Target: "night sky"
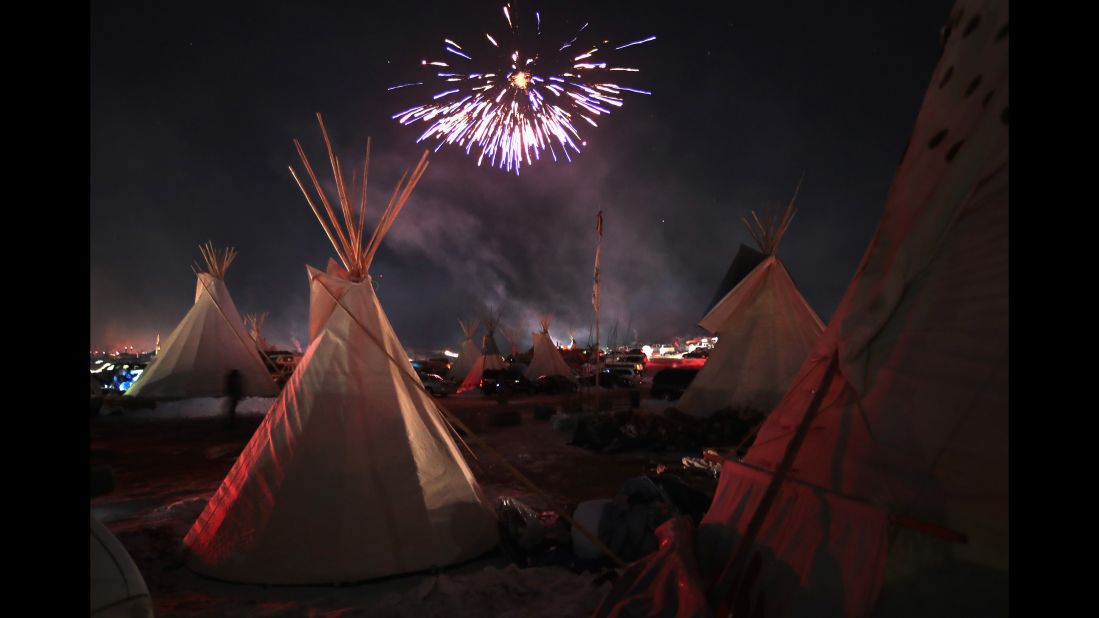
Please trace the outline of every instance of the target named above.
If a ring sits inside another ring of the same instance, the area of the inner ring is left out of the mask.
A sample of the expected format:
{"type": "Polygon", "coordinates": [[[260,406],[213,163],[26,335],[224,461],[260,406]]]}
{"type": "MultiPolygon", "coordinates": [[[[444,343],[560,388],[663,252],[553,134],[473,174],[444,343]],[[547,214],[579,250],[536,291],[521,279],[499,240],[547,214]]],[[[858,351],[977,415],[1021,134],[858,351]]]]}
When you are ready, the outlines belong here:
{"type": "MultiPolygon", "coordinates": [[[[804,172],[799,211],[778,252],[808,301],[826,323],[839,302],[876,225],[939,51],[939,32],[953,2],[822,2],[811,0],[700,4],[671,2],[512,2],[513,15],[541,11],[544,28],[572,32],[583,23],[615,43],[656,35],[656,41],[629,49],[626,63],[643,71],[629,84],[653,91],[653,96],[632,95],[597,129],[578,123],[588,147],[570,163],[539,162],[514,176],[446,147],[431,156],[431,164],[371,266],[380,299],[403,344],[411,348],[457,347],[461,339],[456,319],[480,316],[486,304],[501,307],[505,324],[530,335],[539,312],[554,315],[553,338],[586,341],[592,318],[591,283],[596,211],[604,210],[603,330],[632,328],[646,342],[703,332],[695,325],[741,242],[751,242],[739,217],[787,201],[804,172]]],[[[400,127],[390,116],[429,97],[385,88],[419,78],[422,58],[442,58],[444,37],[483,50],[484,32],[505,32],[500,2],[125,2],[101,0],[91,4],[91,345],[150,349],[158,331],[164,340],[193,303],[198,245],[208,239],[240,252],[226,279],[240,313],[268,311],[265,338],[293,350],[292,337],[307,346],[308,292],[305,264],[322,268],[335,253],[286,168],[297,161],[291,139],[298,136],[319,170],[326,160],[313,112],[322,112],[342,159],[359,162],[367,135],[373,136],[369,222],[377,217],[403,168],[414,164],[424,146],[414,142],[425,126],[400,127]]]]}

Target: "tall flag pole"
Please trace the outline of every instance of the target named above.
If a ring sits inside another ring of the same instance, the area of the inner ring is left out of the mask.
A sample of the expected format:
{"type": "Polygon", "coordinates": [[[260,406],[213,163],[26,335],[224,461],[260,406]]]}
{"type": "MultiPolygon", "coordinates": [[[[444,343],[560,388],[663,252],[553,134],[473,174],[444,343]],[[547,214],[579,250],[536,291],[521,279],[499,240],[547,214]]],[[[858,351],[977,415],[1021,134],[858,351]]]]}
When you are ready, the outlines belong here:
{"type": "Polygon", "coordinates": [[[597,214],[597,243],[594,268],[592,302],[595,312],[595,359],[596,377],[595,381],[596,389],[596,412],[598,412],[599,388],[601,377],[601,366],[599,361],[600,345],[600,310],[601,306],[600,291],[600,278],[601,246],[604,223],[602,209],[597,214]]]}

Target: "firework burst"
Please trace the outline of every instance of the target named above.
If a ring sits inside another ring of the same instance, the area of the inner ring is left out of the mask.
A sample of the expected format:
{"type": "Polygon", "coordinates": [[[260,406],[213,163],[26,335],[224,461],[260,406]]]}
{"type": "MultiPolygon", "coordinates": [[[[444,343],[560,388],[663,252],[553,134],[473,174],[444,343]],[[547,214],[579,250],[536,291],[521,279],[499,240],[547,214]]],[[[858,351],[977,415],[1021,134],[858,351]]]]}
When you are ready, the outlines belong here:
{"type": "Polygon", "coordinates": [[[468,156],[476,150],[478,166],[487,159],[490,165],[518,174],[523,164],[531,165],[547,151],[555,162],[560,155],[571,162],[570,150],[577,154],[586,144],[576,126],[581,120],[597,128],[597,119],[622,106],[624,93],[650,95],[648,91],[619,85],[618,78],[638,73],[639,69],[621,66],[613,59],[615,52],[655,40],[654,36],[615,45],[606,40],[595,44],[577,43],[589,26],[586,22],[570,40],[553,44],[542,38],[542,20],[539,12],[534,13],[533,34],[515,24],[510,5],[502,7],[507,29],[503,36],[486,33],[477,41],[484,50],[476,52],[448,38],[443,40],[445,55],[438,59],[423,59],[420,65],[428,74],[420,81],[396,85],[390,91],[424,86],[435,90],[430,101],[392,115],[402,126],[422,122],[430,124],[416,142],[437,140],[436,151],[448,143],[463,148],[468,156]]]}

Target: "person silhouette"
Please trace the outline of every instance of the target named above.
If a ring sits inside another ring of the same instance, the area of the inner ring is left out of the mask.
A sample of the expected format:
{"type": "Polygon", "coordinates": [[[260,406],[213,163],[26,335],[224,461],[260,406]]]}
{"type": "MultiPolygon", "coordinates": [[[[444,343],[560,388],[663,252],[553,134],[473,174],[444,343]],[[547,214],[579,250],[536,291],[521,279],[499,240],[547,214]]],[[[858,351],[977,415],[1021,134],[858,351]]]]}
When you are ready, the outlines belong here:
{"type": "Polygon", "coordinates": [[[227,421],[229,427],[235,427],[236,408],[242,396],[242,380],[240,372],[236,369],[232,369],[226,374],[224,394],[227,400],[227,421]]]}

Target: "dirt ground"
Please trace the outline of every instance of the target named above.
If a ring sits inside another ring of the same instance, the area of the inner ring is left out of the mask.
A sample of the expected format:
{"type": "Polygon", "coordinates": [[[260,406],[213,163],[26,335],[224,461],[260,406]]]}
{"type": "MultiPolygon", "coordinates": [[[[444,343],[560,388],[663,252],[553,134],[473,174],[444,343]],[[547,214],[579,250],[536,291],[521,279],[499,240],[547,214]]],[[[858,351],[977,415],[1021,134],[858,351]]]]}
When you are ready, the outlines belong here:
{"type": "MultiPolygon", "coordinates": [[[[392,600],[424,588],[424,576],[412,576],[340,589],[313,588],[293,590],[226,584],[205,580],[185,569],[178,555],[183,536],[262,420],[261,415],[239,416],[236,428],[229,430],[219,418],[141,419],[139,415],[94,417],[90,426],[92,462],[108,464],[114,472],[115,490],[91,500],[92,514],[101,519],[131,553],[149,587],[157,615],[245,615],[268,616],[315,615],[405,615],[410,605],[392,600]],[[394,603],[392,612],[382,611],[381,598],[388,598],[394,603]]],[[[570,513],[580,501],[614,496],[627,479],[652,473],[659,463],[677,470],[682,457],[699,453],[659,453],[637,452],[605,455],[569,445],[570,435],[553,430],[549,421],[534,418],[535,406],[560,408],[564,398],[544,396],[513,399],[505,407],[519,411],[519,426],[493,426],[489,417],[505,408],[493,400],[477,396],[454,396],[437,401],[450,413],[473,427],[478,439],[466,439],[474,456],[466,459],[489,499],[507,496],[520,499],[537,510],[563,509],[570,513]],[[528,477],[547,497],[535,495],[516,479],[489,449],[496,451],[528,477]]],[[[454,576],[483,577],[509,565],[498,555],[454,570],[454,576]]],[[[574,599],[577,607],[591,605],[580,613],[589,613],[602,593],[593,589],[574,599]]],[[[614,400],[620,409],[628,405],[626,391],[605,391],[600,397],[614,400]]],[[[482,610],[507,614],[511,600],[498,598],[482,610]]],[[[689,478],[690,484],[712,493],[713,482],[689,478]]],[[[473,594],[475,579],[467,579],[463,594],[473,594]]],[[[564,582],[561,587],[572,589],[577,585],[564,582]]],[[[559,615],[571,615],[565,606],[559,615]]],[[[547,581],[544,567],[541,579],[547,581]]]]}

